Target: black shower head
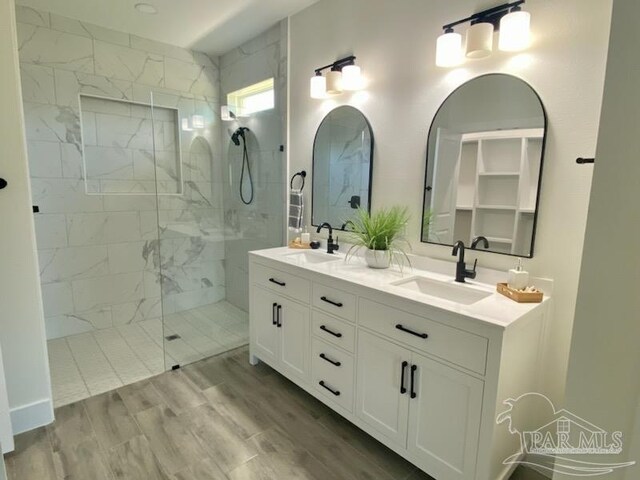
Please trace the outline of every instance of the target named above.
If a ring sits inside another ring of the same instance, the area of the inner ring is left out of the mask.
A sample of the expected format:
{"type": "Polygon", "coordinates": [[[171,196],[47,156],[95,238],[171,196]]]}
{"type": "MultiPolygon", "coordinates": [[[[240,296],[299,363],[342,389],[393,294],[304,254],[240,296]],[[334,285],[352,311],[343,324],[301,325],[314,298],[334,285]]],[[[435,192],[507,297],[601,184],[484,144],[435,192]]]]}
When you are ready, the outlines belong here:
{"type": "Polygon", "coordinates": [[[232,142],[237,146],[241,145],[240,144],[240,138],[242,138],[244,142],[245,140],[245,131],[249,131],[249,129],[245,127],[240,127],[232,134],[231,138],[232,142]]]}

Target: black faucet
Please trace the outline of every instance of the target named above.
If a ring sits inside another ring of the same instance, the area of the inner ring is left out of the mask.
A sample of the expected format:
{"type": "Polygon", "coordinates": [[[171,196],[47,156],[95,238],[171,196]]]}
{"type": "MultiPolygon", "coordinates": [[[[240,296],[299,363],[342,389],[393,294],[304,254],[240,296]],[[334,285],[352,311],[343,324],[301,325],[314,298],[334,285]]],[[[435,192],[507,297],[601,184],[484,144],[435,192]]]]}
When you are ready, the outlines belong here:
{"type": "Polygon", "coordinates": [[[471,244],[471,249],[475,250],[478,244],[478,243],[482,242],[485,249],[489,249],[489,243],[485,236],[478,236],[473,239],[473,240],[471,244]]]}
{"type": "Polygon", "coordinates": [[[465,246],[462,241],[458,241],[453,245],[452,255],[454,256],[459,255],[458,261],[456,264],[456,272],[455,281],[461,283],[465,283],[466,278],[474,279],[476,276],[476,272],[477,258],[474,264],[473,270],[467,270],[465,263],[465,246]]]}
{"type": "Polygon", "coordinates": [[[333,228],[328,222],[324,222],[316,229],[318,234],[324,227],[328,228],[329,232],[329,236],[327,242],[327,253],[332,254],[339,249],[338,239],[336,236],[336,241],[334,244],[332,233],[333,235],[333,228]]]}

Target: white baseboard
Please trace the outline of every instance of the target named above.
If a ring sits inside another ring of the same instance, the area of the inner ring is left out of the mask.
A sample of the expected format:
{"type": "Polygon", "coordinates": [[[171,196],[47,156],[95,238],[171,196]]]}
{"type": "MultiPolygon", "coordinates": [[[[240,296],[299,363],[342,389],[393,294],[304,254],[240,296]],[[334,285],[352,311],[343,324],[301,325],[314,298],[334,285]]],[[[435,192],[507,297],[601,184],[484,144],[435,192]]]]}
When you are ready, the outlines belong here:
{"type": "Polygon", "coordinates": [[[11,409],[10,413],[13,430],[13,434],[16,435],[43,426],[50,424],[54,419],[53,403],[51,399],[45,399],[33,403],[11,409]]]}

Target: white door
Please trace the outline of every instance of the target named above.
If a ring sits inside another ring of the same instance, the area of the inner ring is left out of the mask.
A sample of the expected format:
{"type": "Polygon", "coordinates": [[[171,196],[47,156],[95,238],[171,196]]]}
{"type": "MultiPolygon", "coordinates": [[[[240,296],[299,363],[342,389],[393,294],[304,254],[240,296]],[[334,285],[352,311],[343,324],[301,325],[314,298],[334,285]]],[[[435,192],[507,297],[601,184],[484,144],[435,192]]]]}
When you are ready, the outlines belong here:
{"type": "Polygon", "coordinates": [[[360,331],[358,340],[357,371],[356,415],[362,420],[399,446],[406,447],[409,398],[407,387],[410,352],[403,348],[364,331],[360,331]]]}
{"type": "Polygon", "coordinates": [[[250,310],[252,333],[254,340],[255,352],[260,359],[275,366],[278,360],[278,350],[279,330],[277,326],[277,307],[281,298],[277,295],[257,287],[253,287],[252,294],[252,298],[250,310]]]}
{"type": "Polygon", "coordinates": [[[415,353],[412,356],[409,378],[411,392],[413,397],[410,402],[408,450],[418,458],[422,459],[420,466],[439,478],[466,480],[475,478],[475,468],[478,438],[480,426],[483,385],[483,381],[415,353]]]}
{"type": "Polygon", "coordinates": [[[288,300],[280,299],[276,308],[276,315],[278,327],[280,331],[280,345],[279,349],[280,353],[279,358],[281,368],[286,372],[301,379],[307,380],[310,376],[310,317],[309,308],[301,306],[294,302],[288,300]]]}
{"type": "Polygon", "coordinates": [[[437,134],[434,158],[435,158],[431,198],[432,220],[432,225],[430,229],[429,240],[441,243],[453,243],[457,195],[458,174],[462,141],[462,135],[439,128],[437,134]]]}
{"type": "MultiPolygon", "coordinates": [[[[14,451],[14,442],[7,393],[1,349],[0,350],[0,458],[4,452],[14,451]]],[[[0,471],[4,471],[4,463],[0,467],[0,471]]],[[[0,480],[4,478],[0,474],[0,480]]]]}

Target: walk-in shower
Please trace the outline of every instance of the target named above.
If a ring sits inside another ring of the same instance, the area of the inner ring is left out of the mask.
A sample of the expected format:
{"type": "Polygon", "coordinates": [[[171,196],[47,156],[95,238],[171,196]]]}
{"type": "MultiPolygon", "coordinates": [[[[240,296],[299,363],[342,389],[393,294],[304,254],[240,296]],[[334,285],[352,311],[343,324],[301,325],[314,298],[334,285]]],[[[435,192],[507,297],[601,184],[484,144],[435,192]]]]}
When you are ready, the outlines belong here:
{"type": "Polygon", "coordinates": [[[203,54],[140,39],[132,42],[127,34],[105,30],[100,40],[80,36],[94,30],[65,31],[75,20],[34,26],[29,15],[18,16],[19,37],[31,39],[37,27],[38,37],[20,47],[22,85],[32,189],[39,261],[55,405],[67,404],[248,343],[248,280],[247,251],[283,243],[284,158],[278,147],[282,144],[281,114],[286,110],[281,102],[271,111],[242,118],[243,125],[221,123],[220,104],[228,89],[242,88],[246,76],[263,75],[253,70],[268,67],[268,76],[281,69],[280,55],[273,56],[273,42],[267,49],[257,49],[242,63],[233,62],[241,50],[213,60],[203,54]],[[42,37],[60,38],[59,47],[50,49],[42,37]],[[223,131],[237,131],[236,146],[223,131]]]}

